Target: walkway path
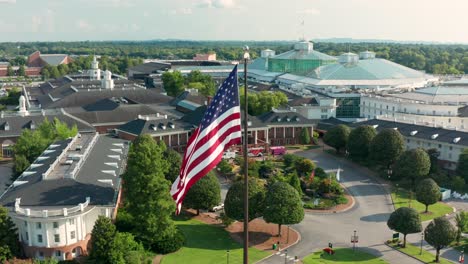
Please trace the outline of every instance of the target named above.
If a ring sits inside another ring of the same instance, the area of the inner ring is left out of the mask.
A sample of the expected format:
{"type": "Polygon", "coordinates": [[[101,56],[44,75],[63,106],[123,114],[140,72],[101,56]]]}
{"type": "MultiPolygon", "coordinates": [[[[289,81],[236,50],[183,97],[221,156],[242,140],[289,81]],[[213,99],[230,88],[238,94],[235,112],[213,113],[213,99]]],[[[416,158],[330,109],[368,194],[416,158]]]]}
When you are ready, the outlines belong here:
{"type": "MultiPolygon", "coordinates": [[[[327,247],[329,242],[333,243],[334,247],[352,247],[350,240],[355,229],[359,238],[358,247],[362,250],[382,258],[391,263],[419,264],[420,262],[386,246],[383,242],[391,238],[392,232],[386,225],[386,221],[393,210],[392,202],[389,194],[386,190],[387,186],[381,184],[374,178],[369,176],[372,172],[351,162],[326,153],[319,149],[295,153],[313,160],[319,166],[327,170],[341,168],[342,183],[355,198],[356,204],[352,209],[342,213],[307,213],[302,223],[292,226],[301,233],[302,241],[288,249],[288,256],[296,256],[300,259],[317,250],[327,247]]],[[[285,263],[285,256],[275,255],[259,263],[285,263]]],[[[293,263],[293,259],[286,262],[293,263]]]]}

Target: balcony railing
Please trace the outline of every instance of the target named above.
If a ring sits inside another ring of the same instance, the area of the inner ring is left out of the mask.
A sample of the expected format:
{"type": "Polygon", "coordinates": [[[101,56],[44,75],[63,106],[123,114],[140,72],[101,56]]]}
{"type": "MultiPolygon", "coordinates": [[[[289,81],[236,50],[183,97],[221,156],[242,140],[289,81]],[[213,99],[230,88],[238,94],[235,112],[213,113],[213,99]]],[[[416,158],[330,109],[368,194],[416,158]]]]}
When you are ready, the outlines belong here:
{"type": "Polygon", "coordinates": [[[37,217],[44,218],[58,216],[68,216],[68,214],[79,212],[83,212],[90,202],[90,197],[86,197],[86,201],[83,203],[81,203],[74,207],[69,208],[65,208],[53,210],[33,210],[29,208],[21,208],[20,206],[21,198],[17,198],[15,202],[15,211],[17,214],[24,215],[30,217],[37,217]]]}

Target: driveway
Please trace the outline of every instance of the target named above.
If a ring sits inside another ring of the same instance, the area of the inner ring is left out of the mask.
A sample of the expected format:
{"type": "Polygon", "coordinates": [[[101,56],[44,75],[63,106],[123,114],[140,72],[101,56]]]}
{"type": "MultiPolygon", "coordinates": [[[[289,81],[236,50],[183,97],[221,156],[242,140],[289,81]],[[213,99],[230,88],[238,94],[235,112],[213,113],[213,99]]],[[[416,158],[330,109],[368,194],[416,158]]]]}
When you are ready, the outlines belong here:
{"type": "MultiPolygon", "coordinates": [[[[387,247],[383,242],[391,238],[393,232],[387,228],[386,222],[393,209],[391,199],[384,187],[371,177],[367,176],[372,172],[345,160],[316,149],[295,154],[314,160],[316,164],[326,170],[331,170],[341,168],[341,182],[355,198],[356,203],[354,207],[348,211],[341,213],[307,213],[304,219],[300,224],[291,226],[301,233],[302,241],[288,249],[288,256],[296,256],[300,259],[317,250],[327,247],[330,241],[334,247],[352,247],[351,236],[356,229],[359,239],[358,247],[362,250],[383,258],[390,263],[396,263],[415,264],[419,262],[387,247]]],[[[259,263],[285,263],[284,257],[275,255],[259,263]]],[[[292,259],[286,263],[293,263],[292,259]]]]}

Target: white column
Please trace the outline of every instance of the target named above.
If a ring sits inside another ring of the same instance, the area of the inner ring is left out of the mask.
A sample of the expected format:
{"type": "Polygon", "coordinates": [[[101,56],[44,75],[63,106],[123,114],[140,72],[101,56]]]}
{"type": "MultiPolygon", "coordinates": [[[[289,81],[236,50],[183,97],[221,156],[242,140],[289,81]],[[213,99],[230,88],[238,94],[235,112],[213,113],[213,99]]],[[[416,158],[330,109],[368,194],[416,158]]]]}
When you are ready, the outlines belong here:
{"type": "Polygon", "coordinates": [[[177,145],[180,146],[180,134],[177,134],[177,145]]]}
{"type": "Polygon", "coordinates": [[[68,240],[69,236],[67,235],[69,235],[68,231],[68,227],[69,221],[68,219],[65,219],[65,245],[68,245],[69,244],[68,240]]]}
{"type": "Polygon", "coordinates": [[[266,140],[266,141],[269,145],[269,129],[267,128],[265,132],[266,134],[266,138],[265,136],[266,140]]]}
{"type": "Polygon", "coordinates": [[[32,246],[32,239],[31,228],[31,224],[33,223],[29,222],[28,223],[27,227],[28,235],[28,246],[32,246]]]}
{"type": "Polygon", "coordinates": [[[45,239],[44,237],[46,246],[47,247],[49,248],[50,246],[49,236],[48,227],[48,223],[44,222],[43,225],[44,230],[43,228],[44,232],[45,230],[45,239]]]}
{"type": "Polygon", "coordinates": [[[257,144],[257,130],[255,130],[254,143],[255,144],[257,144]]]}
{"type": "Polygon", "coordinates": [[[274,137],[276,140],[276,129],[278,128],[274,127],[273,130],[274,128],[274,137]]]}
{"type": "Polygon", "coordinates": [[[295,127],[292,127],[292,138],[295,138],[295,127]]]}
{"type": "Polygon", "coordinates": [[[283,138],[286,138],[285,133],[286,135],[285,130],[286,132],[286,127],[283,127],[283,138]]]}
{"type": "Polygon", "coordinates": [[[169,138],[168,143],[169,147],[171,147],[171,139],[172,135],[168,135],[169,138]]]}

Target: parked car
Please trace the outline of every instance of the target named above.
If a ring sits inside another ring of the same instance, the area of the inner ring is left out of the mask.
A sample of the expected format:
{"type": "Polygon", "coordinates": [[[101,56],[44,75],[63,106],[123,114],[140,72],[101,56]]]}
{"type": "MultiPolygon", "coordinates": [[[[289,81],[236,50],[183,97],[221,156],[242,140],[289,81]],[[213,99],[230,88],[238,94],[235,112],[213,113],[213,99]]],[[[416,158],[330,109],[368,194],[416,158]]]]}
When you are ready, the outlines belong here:
{"type": "Polygon", "coordinates": [[[222,158],[225,159],[235,159],[236,157],[236,152],[232,151],[226,151],[225,153],[224,151],[222,158]]]}
{"type": "Polygon", "coordinates": [[[249,149],[248,150],[248,154],[246,154],[250,157],[262,157],[263,155],[264,149],[262,148],[251,148],[249,149]]]}
{"type": "Polygon", "coordinates": [[[272,146],[274,147],[270,147],[271,154],[274,155],[282,155],[286,154],[286,148],[283,146],[272,146]]]}
{"type": "Polygon", "coordinates": [[[220,204],[216,206],[215,206],[208,211],[213,212],[219,211],[224,209],[224,204],[222,203],[220,204]]]}

